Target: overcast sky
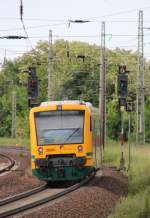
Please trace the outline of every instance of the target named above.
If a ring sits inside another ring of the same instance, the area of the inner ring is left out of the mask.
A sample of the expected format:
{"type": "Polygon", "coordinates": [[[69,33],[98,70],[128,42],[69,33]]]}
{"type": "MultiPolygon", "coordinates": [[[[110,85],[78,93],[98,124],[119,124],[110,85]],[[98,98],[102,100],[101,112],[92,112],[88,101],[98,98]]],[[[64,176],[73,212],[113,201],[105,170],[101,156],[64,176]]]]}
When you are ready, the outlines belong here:
{"type": "MultiPolygon", "coordinates": [[[[61,38],[68,40],[78,40],[100,45],[101,22],[106,20],[106,46],[109,48],[113,48],[118,47],[128,49],[135,51],[137,48],[138,16],[138,10],[142,9],[144,13],[144,28],[150,27],[150,0],[83,0],[23,0],[24,11],[23,20],[32,44],[33,48],[39,40],[48,40],[48,32],[51,28],[53,32],[53,40],[61,38]],[[86,19],[91,22],[84,24],[72,24],[68,28],[68,20],[73,20],[76,19],[86,19]]],[[[20,18],[19,12],[20,0],[0,0],[1,4],[0,9],[0,36],[15,35],[25,35],[19,18],[20,18]]],[[[0,62],[3,62],[5,50],[6,48],[6,58],[15,57],[31,49],[31,46],[28,40],[12,40],[0,39],[0,62]]],[[[144,39],[144,48],[146,57],[150,57],[150,30],[144,29],[145,38],[144,39]]]]}

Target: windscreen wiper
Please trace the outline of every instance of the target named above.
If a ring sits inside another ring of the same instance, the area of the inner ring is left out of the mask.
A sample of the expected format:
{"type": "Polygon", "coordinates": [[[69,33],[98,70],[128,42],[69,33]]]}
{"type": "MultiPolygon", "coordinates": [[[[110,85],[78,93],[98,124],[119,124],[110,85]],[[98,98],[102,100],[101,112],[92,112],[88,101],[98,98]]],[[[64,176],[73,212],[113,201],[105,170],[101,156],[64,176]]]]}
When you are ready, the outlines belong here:
{"type": "Polygon", "coordinates": [[[65,140],[63,143],[63,144],[60,145],[60,150],[68,140],[81,128],[76,128],[65,140]]]}

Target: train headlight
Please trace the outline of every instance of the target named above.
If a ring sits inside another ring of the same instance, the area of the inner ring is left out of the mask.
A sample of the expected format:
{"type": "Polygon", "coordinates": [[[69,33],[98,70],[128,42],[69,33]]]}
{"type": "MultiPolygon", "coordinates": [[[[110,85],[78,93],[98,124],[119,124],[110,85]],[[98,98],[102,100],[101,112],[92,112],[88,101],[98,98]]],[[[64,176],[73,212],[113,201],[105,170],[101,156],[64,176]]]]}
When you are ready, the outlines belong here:
{"type": "Polygon", "coordinates": [[[41,147],[39,147],[38,150],[39,155],[42,154],[43,154],[43,148],[41,147]]]}
{"type": "Polygon", "coordinates": [[[84,146],[80,145],[78,147],[78,152],[83,152],[83,147],[84,146]]]}

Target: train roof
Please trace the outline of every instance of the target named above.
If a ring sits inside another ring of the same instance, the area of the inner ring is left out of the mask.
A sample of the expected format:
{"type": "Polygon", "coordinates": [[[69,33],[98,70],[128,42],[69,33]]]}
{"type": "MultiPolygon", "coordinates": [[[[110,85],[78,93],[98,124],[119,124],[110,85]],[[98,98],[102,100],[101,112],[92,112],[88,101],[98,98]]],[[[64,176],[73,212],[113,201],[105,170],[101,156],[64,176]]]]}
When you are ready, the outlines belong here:
{"type": "Polygon", "coordinates": [[[95,107],[89,102],[82,101],[78,100],[66,100],[62,101],[49,101],[43,102],[37,107],[32,108],[31,111],[34,112],[42,110],[43,106],[45,110],[45,107],[52,106],[70,105],[76,105],[74,106],[80,105],[78,106],[82,105],[85,106],[90,110],[93,115],[99,114],[99,109],[95,107]]]}
{"type": "Polygon", "coordinates": [[[66,104],[71,105],[85,105],[91,108],[93,107],[91,103],[90,102],[86,102],[78,100],[66,100],[62,101],[51,101],[43,102],[39,105],[41,106],[56,105],[68,105],[66,104]]]}

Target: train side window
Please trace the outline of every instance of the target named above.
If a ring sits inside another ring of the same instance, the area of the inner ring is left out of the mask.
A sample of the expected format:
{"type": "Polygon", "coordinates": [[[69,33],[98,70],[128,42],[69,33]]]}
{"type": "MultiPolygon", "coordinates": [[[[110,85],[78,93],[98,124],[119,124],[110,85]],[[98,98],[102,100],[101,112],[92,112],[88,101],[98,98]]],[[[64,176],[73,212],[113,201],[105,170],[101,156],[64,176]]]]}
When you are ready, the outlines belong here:
{"type": "Polygon", "coordinates": [[[92,119],[90,115],[90,131],[92,131],[92,119]]]}

